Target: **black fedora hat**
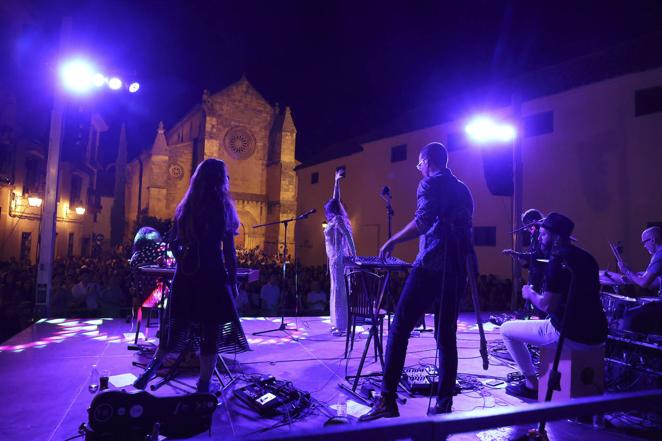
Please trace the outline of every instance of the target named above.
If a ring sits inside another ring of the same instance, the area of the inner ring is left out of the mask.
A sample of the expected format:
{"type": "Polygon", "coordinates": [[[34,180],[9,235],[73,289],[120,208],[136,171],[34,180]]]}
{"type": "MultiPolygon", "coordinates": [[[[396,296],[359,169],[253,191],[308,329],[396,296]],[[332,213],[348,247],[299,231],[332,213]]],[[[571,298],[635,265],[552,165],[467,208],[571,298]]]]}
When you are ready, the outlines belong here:
{"type": "Polygon", "coordinates": [[[574,222],[567,217],[562,214],[555,212],[551,212],[543,219],[540,222],[541,227],[546,229],[561,236],[570,238],[575,225],[574,222]]]}

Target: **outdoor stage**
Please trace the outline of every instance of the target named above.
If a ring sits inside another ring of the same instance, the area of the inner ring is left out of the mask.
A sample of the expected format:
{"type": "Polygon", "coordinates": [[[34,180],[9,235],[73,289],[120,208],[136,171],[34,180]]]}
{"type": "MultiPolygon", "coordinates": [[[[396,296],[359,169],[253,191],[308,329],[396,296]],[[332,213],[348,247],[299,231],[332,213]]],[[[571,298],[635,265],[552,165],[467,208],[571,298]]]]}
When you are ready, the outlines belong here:
{"type": "MultiPolygon", "coordinates": [[[[330,406],[335,406],[341,395],[347,396],[350,413],[355,399],[338,387],[346,375],[355,373],[368,334],[358,336],[349,360],[344,359],[345,338],[331,336],[328,317],[287,318],[293,331],[278,331],[257,337],[250,333],[277,327],[281,319],[247,318],[241,320],[253,351],[225,358],[230,368],[239,378],[219,398],[220,404],[213,417],[212,435],[214,439],[319,428],[336,412],[330,406]],[[245,379],[253,375],[272,375],[279,380],[290,380],[297,389],[309,392],[317,406],[303,418],[289,422],[280,418],[264,419],[233,395],[232,389],[246,385],[245,379]]],[[[141,369],[132,365],[132,361],[143,361],[136,352],[126,349],[133,341],[132,326],[119,319],[58,319],[38,322],[0,346],[0,440],[63,440],[77,435],[79,426],[88,419],[86,411],[94,395],[88,391],[92,364],[110,372],[112,383],[118,381],[117,375],[128,374],[139,375],[141,369]]],[[[458,323],[459,372],[465,386],[473,382],[476,390],[466,390],[454,398],[453,412],[479,412],[483,409],[504,406],[527,406],[520,400],[505,394],[505,383],[492,388],[484,384],[487,380],[504,379],[507,374],[516,370],[491,356],[489,371],[483,371],[478,346],[478,332],[470,314],[462,314],[458,323]]],[[[584,440],[590,437],[602,440],[639,439],[603,429],[566,421],[548,423],[549,439],[564,440],[584,440]]],[[[432,365],[435,355],[433,336],[430,332],[411,337],[406,366],[432,365]]],[[[483,432],[454,435],[451,440],[507,440],[526,432],[527,427],[501,428],[483,432]]],[[[400,406],[401,417],[423,417],[428,405],[428,397],[412,397],[404,393],[408,403],[400,406]]],[[[186,394],[191,391],[190,387],[174,382],[154,392],[157,396],[186,394]]],[[[177,379],[194,386],[198,367],[192,367],[177,379]]],[[[489,344],[498,344],[499,330],[488,323],[485,328],[489,344]]],[[[371,350],[363,373],[379,371],[379,362],[375,363],[371,350]]],[[[192,439],[210,439],[205,432],[192,439]]],[[[155,334],[157,328],[148,328],[148,338],[155,334]]]]}

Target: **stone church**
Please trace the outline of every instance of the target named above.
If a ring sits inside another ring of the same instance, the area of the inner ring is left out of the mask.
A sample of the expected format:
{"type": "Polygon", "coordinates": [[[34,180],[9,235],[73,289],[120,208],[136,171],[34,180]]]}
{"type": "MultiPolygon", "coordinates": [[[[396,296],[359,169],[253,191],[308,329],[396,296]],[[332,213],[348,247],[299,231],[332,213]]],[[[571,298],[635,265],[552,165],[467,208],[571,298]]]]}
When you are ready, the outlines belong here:
{"type": "MultiPolygon", "coordinates": [[[[207,158],[216,158],[224,160],[229,170],[231,191],[242,224],[235,242],[238,248],[252,249],[258,246],[270,254],[282,249],[285,228],[281,225],[253,229],[254,225],[295,217],[297,208],[297,182],[295,152],[296,129],[288,106],[282,109],[267,102],[244,76],[239,81],[215,94],[203,93],[202,101],[172,127],[167,129],[160,123],[153,146],[127,165],[126,198],[126,217],[131,233],[142,217],[149,216],[164,220],[172,218],[176,207],[186,191],[192,174],[198,163],[207,158]]],[[[288,228],[288,254],[294,254],[294,222],[288,228]]]]}

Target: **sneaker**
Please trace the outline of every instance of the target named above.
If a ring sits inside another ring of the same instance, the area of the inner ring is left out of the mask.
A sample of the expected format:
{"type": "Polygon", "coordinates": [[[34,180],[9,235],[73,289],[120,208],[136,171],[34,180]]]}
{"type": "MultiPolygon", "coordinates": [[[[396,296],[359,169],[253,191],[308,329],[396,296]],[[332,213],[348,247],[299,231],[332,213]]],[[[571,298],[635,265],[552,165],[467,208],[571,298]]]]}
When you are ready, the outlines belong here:
{"type": "Polygon", "coordinates": [[[390,399],[385,397],[381,396],[377,397],[371,410],[365,414],[359,417],[358,421],[363,422],[372,421],[381,418],[390,418],[399,417],[399,410],[396,402],[394,398],[390,399]]]}
{"type": "Polygon", "coordinates": [[[336,337],[341,337],[346,335],[346,333],[342,330],[338,329],[334,329],[332,332],[332,335],[336,337]]]}
{"type": "Polygon", "coordinates": [[[506,386],[506,394],[522,398],[532,399],[536,400],[538,397],[538,389],[532,389],[527,387],[523,381],[518,383],[512,383],[506,386]]]}

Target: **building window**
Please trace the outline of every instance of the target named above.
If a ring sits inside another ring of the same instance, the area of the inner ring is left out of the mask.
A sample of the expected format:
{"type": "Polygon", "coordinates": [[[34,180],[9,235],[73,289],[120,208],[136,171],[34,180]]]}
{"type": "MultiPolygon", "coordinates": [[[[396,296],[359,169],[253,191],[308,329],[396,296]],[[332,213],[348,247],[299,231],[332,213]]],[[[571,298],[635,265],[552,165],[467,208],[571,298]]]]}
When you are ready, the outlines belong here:
{"type": "Polygon", "coordinates": [[[75,207],[81,204],[82,178],[77,175],[72,175],[71,178],[69,206],[71,207],[75,207]]]}
{"type": "Polygon", "coordinates": [[[524,135],[525,137],[536,136],[553,132],[554,128],[554,115],[552,110],[531,115],[523,118],[522,123],[524,135]]]}
{"type": "Polygon", "coordinates": [[[398,145],[391,148],[391,161],[392,163],[397,162],[406,161],[407,157],[407,145],[405,144],[401,144],[403,145],[398,145]]]}
{"type": "Polygon", "coordinates": [[[13,182],[14,158],[14,150],[13,146],[8,143],[0,142],[0,184],[4,184],[13,182]]]}
{"type": "Polygon", "coordinates": [[[474,242],[475,246],[481,246],[496,247],[496,226],[488,226],[486,227],[474,227],[474,242]]]}
{"type": "Polygon", "coordinates": [[[317,184],[319,181],[319,173],[317,172],[313,172],[311,175],[311,184],[317,184]]]}
{"type": "Polygon", "coordinates": [[[68,257],[72,257],[74,252],[74,233],[72,232],[73,233],[69,233],[68,239],[67,254],[68,257]]]}
{"type": "Polygon", "coordinates": [[[20,251],[20,261],[21,263],[25,261],[30,261],[31,251],[31,239],[32,232],[22,232],[21,238],[20,251]]]}
{"type": "Polygon", "coordinates": [[[45,184],[45,162],[43,159],[35,157],[30,157],[26,159],[26,173],[23,188],[23,194],[44,194],[45,184]]]}
{"type": "Polygon", "coordinates": [[[642,89],[635,91],[635,117],[661,112],[662,112],[662,86],[658,86],[652,88],[642,89]]]}

